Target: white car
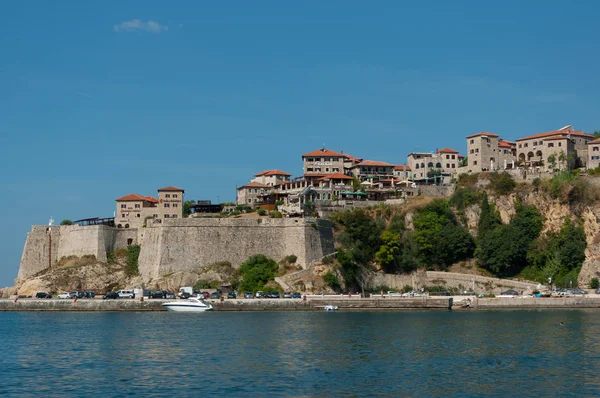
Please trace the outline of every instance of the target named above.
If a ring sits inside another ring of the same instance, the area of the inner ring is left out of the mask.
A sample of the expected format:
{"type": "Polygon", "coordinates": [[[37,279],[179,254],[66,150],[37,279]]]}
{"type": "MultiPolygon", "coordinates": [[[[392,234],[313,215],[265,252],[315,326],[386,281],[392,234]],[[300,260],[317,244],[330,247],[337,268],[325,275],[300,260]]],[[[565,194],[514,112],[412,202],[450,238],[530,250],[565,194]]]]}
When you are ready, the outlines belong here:
{"type": "Polygon", "coordinates": [[[135,298],[135,295],[133,290],[121,290],[117,291],[117,293],[119,296],[119,298],[131,298],[129,299],[135,298]]]}
{"type": "Polygon", "coordinates": [[[69,299],[71,297],[69,292],[64,292],[60,294],[57,297],[60,299],[69,299]]]}

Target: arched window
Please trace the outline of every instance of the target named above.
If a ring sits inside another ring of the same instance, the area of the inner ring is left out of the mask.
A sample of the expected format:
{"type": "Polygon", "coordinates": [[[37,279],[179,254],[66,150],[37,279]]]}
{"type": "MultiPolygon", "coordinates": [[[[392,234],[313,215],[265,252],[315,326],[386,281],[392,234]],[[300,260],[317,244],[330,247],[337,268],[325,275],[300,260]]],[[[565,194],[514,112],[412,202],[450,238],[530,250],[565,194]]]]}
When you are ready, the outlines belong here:
{"type": "Polygon", "coordinates": [[[442,167],[441,163],[437,162],[439,163],[436,163],[436,168],[441,168],[442,167]]]}
{"type": "Polygon", "coordinates": [[[420,167],[418,163],[416,165],[416,169],[419,169],[420,167]]]}
{"type": "Polygon", "coordinates": [[[433,168],[433,162],[429,162],[428,165],[429,168],[433,168]]]}
{"type": "Polygon", "coordinates": [[[425,168],[425,164],[423,163],[421,163],[421,168],[425,168]]]}

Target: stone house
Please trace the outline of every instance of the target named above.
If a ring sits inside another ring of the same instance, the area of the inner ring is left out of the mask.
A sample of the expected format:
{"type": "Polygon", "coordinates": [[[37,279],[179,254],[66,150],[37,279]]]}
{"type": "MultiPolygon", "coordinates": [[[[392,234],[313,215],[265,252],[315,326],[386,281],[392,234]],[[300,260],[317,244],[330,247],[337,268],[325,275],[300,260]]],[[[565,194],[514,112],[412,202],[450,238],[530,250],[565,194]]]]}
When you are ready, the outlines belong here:
{"type": "Polygon", "coordinates": [[[518,164],[525,167],[544,167],[545,170],[551,171],[552,166],[547,163],[549,158],[552,154],[557,158],[564,158],[565,160],[560,163],[557,159],[555,169],[567,168],[567,162],[569,167],[585,167],[588,161],[588,142],[592,141],[594,137],[580,131],[576,131],[569,125],[555,131],[547,132],[533,135],[517,139],[517,154],[518,164]]]}
{"type": "Polygon", "coordinates": [[[183,204],[184,190],[180,188],[171,186],[158,189],[158,199],[151,196],[144,196],[133,193],[116,199],[115,225],[119,228],[139,228],[143,226],[148,218],[159,220],[166,218],[181,218],[183,215],[183,204]]]}
{"type": "Polygon", "coordinates": [[[238,205],[244,205],[252,207],[256,207],[263,202],[263,197],[269,194],[274,190],[272,186],[254,181],[249,183],[244,185],[237,188],[236,203],[238,205]]]}
{"type": "Polygon", "coordinates": [[[316,180],[328,174],[337,173],[347,174],[345,167],[345,165],[350,164],[345,154],[329,150],[323,147],[323,148],[303,154],[302,156],[303,166],[303,172],[305,180],[316,180]]]}
{"type": "Polygon", "coordinates": [[[367,160],[365,160],[352,166],[350,169],[351,174],[362,182],[364,181],[375,182],[386,179],[388,180],[394,178],[394,165],[386,162],[367,160]]]}
{"type": "Polygon", "coordinates": [[[588,142],[588,156],[587,169],[594,169],[600,166],[600,138],[593,140],[588,142]]]}
{"type": "Polygon", "coordinates": [[[255,182],[266,185],[270,186],[274,186],[281,183],[290,181],[291,174],[278,170],[266,170],[255,175],[251,182],[255,182]]]}
{"type": "Polygon", "coordinates": [[[394,176],[399,180],[410,180],[412,177],[411,169],[410,166],[406,165],[396,165],[394,168],[394,176]]]}

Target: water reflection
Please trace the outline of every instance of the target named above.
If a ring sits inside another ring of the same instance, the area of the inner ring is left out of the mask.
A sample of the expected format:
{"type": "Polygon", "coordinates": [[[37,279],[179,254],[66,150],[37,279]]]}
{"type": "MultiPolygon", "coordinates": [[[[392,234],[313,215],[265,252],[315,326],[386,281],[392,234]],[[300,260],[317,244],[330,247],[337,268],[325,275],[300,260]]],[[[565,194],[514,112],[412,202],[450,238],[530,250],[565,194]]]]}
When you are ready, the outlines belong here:
{"type": "Polygon", "coordinates": [[[187,396],[225,394],[237,396],[338,396],[432,396],[597,395],[599,391],[597,358],[600,353],[600,312],[583,310],[557,311],[455,312],[316,312],[263,312],[187,314],[157,313],[0,313],[0,332],[3,339],[0,361],[0,394],[16,396],[64,392],[70,395],[178,395],[187,396]]]}

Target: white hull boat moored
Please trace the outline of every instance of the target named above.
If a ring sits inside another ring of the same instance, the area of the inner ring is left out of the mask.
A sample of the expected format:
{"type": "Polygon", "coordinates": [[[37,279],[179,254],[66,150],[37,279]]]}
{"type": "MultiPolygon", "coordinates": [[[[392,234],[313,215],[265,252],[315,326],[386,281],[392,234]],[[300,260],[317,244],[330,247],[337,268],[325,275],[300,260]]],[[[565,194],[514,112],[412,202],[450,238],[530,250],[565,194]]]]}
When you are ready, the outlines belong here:
{"type": "Polygon", "coordinates": [[[178,312],[203,312],[213,310],[213,307],[208,303],[206,303],[201,299],[191,297],[190,299],[170,302],[164,303],[161,305],[169,311],[178,312]]]}

